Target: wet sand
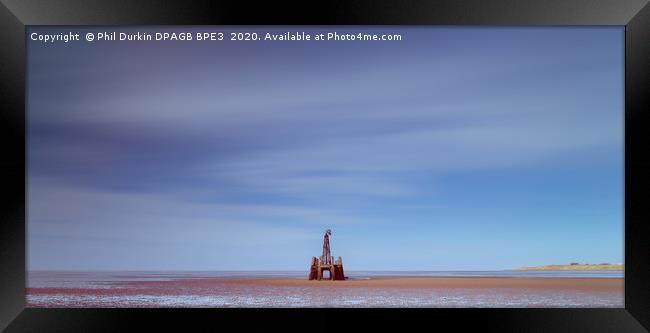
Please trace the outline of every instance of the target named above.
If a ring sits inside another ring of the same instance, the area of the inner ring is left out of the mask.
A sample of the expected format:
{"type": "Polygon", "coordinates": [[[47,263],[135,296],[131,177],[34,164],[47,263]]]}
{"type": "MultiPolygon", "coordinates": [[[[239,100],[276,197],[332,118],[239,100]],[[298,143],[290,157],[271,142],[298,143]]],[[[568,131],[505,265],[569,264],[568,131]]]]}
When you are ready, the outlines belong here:
{"type": "Polygon", "coordinates": [[[279,278],[273,279],[252,279],[245,282],[255,285],[289,286],[306,287],[335,287],[350,288],[359,287],[384,288],[476,288],[545,289],[559,290],[602,291],[623,292],[623,279],[581,278],[509,278],[477,277],[380,277],[363,280],[329,281],[311,281],[304,279],[279,278]]]}
{"type": "Polygon", "coordinates": [[[27,289],[27,307],[623,307],[623,279],[615,278],[523,278],[499,277],[381,277],[340,281],[310,281],[305,278],[269,278],[265,277],[243,278],[222,277],[218,278],[175,278],[164,280],[138,280],[105,282],[79,286],[33,287],[27,289]]]}

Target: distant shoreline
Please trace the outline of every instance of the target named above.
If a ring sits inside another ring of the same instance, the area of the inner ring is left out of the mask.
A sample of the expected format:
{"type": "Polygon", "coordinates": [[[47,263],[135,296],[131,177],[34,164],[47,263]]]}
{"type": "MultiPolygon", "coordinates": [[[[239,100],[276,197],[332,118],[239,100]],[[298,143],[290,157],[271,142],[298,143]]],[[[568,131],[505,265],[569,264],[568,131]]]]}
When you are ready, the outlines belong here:
{"type": "Polygon", "coordinates": [[[624,265],[620,264],[578,264],[576,265],[553,265],[537,266],[516,268],[511,270],[527,271],[532,270],[583,270],[624,270],[624,265]]]}

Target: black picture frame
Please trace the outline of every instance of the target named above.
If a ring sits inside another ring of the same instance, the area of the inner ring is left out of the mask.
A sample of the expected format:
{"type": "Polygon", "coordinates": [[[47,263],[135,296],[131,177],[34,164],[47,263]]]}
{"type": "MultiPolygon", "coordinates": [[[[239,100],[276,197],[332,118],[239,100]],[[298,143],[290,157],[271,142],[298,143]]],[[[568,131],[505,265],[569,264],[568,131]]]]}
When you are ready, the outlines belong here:
{"type": "Polygon", "coordinates": [[[218,330],[236,322],[238,329],[249,328],[311,330],[326,318],[334,318],[347,329],[423,329],[430,330],[445,327],[455,330],[470,328],[478,330],[556,332],[647,332],[650,327],[650,209],[650,186],[649,129],[650,55],[650,6],[647,1],[600,0],[596,1],[572,0],[498,0],[396,1],[378,0],[289,3],[265,2],[258,4],[245,1],[151,1],[63,0],[56,1],[0,0],[0,100],[3,106],[0,115],[2,155],[0,159],[2,203],[0,219],[0,328],[10,332],[82,331],[86,332],[117,331],[156,327],[184,331],[191,325],[202,330],[218,330]],[[25,86],[26,65],[25,28],[30,25],[278,25],[444,25],[533,26],[617,25],[625,27],[625,307],[621,309],[288,309],[41,309],[25,308],[25,235],[25,86]]]}

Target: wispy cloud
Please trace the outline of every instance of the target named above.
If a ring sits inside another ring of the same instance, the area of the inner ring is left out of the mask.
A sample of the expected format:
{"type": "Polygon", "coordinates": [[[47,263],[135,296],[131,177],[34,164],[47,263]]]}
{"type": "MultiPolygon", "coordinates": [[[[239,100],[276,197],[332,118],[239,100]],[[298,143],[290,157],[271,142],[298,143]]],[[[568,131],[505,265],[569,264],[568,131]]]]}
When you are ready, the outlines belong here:
{"type": "MultiPolygon", "coordinates": [[[[74,262],[75,252],[95,239],[102,258],[111,257],[110,242],[118,242],[125,249],[111,261],[118,267],[132,249],[142,258],[155,255],[143,247],[176,251],[185,258],[204,249],[220,253],[240,253],[251,266],[258,250],[268,248],[288,258],[307,248],[306,242],[319,238],[322,227],[339,227],[362,238],[374,227],[411,224],[425,239],[431,226],[455,220],[453,212],[436,207],[471,207],[507,192],[505,187],[477,201],[472,195],[479,175],[503,172],[535,172],[583,163],[594,166],[603,182],[615,179],[618,169],[606,167],[622,159],[623,118],[621,34],[613,30],[478,29],[404,29],[410,38],[402,44],[353,44],[285,46],[250,44],[224,49],[214,43],[179,45],[170,43],[141,47],[68,49],[31,47],[29,52],[28,175],[30,257],[34,266],[74,262]],[[66,256],[51,257],[56,246],[67,246],[66,256]],[[473,191],[454,195],[459,188],[473,191]]],[[[551,175],[543,183],[562,189],[576,174],[551,175]]],[[[374,242],[367,241],[369,254],[380,250],[374,242]]],[[[511,200],[535,200],[523,194],[511,200]]],[[[238,264],[233,258],[225,266],[238,264]]]]}

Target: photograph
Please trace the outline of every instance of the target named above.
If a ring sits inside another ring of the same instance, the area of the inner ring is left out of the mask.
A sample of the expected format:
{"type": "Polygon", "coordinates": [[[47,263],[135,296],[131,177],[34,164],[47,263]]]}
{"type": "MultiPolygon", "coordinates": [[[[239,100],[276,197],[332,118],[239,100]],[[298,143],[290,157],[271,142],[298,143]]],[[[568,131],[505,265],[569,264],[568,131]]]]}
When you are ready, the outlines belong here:
{"type": "Polygon", "coordinates": [[[625,137],[626,79],[625,26],[263,26],[32,26],[25,27],[25,251],[26,308],[625,308],[625,137]]]}

